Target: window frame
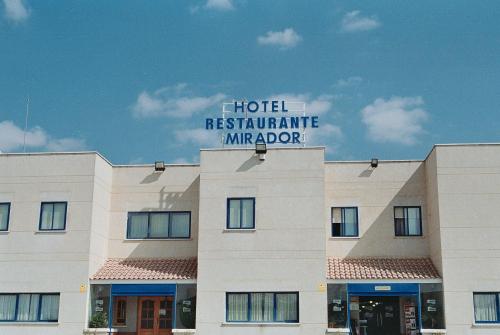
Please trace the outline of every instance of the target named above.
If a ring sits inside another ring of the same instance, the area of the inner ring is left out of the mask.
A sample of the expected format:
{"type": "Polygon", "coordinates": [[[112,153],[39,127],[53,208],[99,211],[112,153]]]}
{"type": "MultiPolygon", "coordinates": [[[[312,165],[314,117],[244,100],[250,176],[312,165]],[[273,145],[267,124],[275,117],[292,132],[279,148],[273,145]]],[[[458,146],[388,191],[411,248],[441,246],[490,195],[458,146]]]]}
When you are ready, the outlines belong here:
{"type": "Polygon", "coordinates": [[[49,201],[47,202],[41,202],[40,208],[39,225],[38,229],[43,232],[60,231],[64,231],[66,230],[67,218],[68,206],[68,202],[66,201],[49,201]],[[42,219],[43,209],[44,205],[53,205],[52,214],[52,218],[51,227],[53,227],[54,223],[54,205],[56,205],[57,204],[64,204],[65,206],[64,219],[64,223],[63,228],[53,229],[55,228],[47,229],[42,229],[42,219]]]}
{"type": "Polygon", "coordinates": [[[273,291],[269,292],[257,291],[255,292],[226,292],[226,303],[225,312],[226,310],[225,321],[227,323],[257,324],[267,323],[278,324],[295,324],[300,323],[300,296],[298,291],[273,291]],[[259,294],[273,294],[273,321],[251,321],[251,304],[252,306],[251,295],[254,294],[259,294]],[[296,312],[297,318],[296,320],[276,321],[277,309],[277,301],[276,296],[279,294],[292,294],[296,295],[296,312]],[[229,315],[229,295],[247,295],[247,302],[248,306],[247,311],[247,321],[231,321],[228,319],[229,315]]]}
{"type": "Polygon", "coordinates": [[[192,219],[191,215],[191,211],[135,211],[133,212],[128,212],[127,215],[126,238],[128,240],[187,240],[191,239],[191,223],[192,225],[191,219],[192,219]],[[150,237],[150,222],[152,214],[168,214],[169,219],[168,222],[168,237],[150,237]],[[171,237],[171,227],[172,223],[171,218],[172,214],[188,214],[189,220],[188,229],[189,227],[189,232],[187,237],[171,237]],[[131,216],[139,214],[145,215],[146,213],[148,217],[148,226],[147,237],[138,238],[130,237],[131,216]]]}
{"type": "Polygon", "coordinates": [[[255,197],[230,197],[232,198],[227,198],[226,205],[226,229],[229,230],[255,230],[255,225],[256,217],[255,219],[256,207],[256,202],[255,197]],[[253,209],[252,214],[252,218],[253,218],[251,227],[241,227],[241,224],[243,216],[242,205],[243,207],[243,201],[241,200],[252,200],[253,209]],[[240,203],[240,227],[230,227],[230,202],[232,201],[239,201],[240,203]]]}
{"type": "Polygon", "coordinates": [[[340,238],[349,237],[347,238],[355,237],[359,237],[359,210],[357,206],[333,206],[335,207],[331,207],[331,237],[336,238],[340,238]],[[334,222],[334,209],[340,209],[341,211],[341,221],[343,220],[344,216],[344,209],[355,209],[356,211],[356,231],[355,235],[334,235],[334,224],[345,224],[345,222],[334,222]]]}
{"type": "Polygon", "coordinates": [[[473,292],[473,298],[472,296],[474,319],[474,323],[479,324],[492,324],[497,325],[495,324],[500,324],[500,292],[473,292]],[[497,312],[497,321],[480,321],[476,320],[476,306],[474,302],[474,296],[476,295],[495,295],[496,308],[497,312]]]}
{"type": "Polygon", "coordinates": [[[59,323],[60,301],[60,293],[49,293],[27,292],[29,293],[24,292],[22,293],[0,293],[0,296],[7,295],[11,296],[12,295],[16,296],[16,300],[14,314],[14,318],[9,320],[0,320],[0,324],[5,322],[28,323],[59,323]],[[18,320],[19,308],[19,303],[20,295],[39,295],[37,305],[38,305],[37,318],[36,320],[18,320]],[[42,298],[45,296],[59,296],[58,311],[58,315],[56,320],[41,320],[42,306],[42,298]]]}
{"type": "Polygon", "coordinates": [[[127,303],[128,301],[127,296],[118,296],[113,299],[113,315],[112,326],[115,327],[126,327],[127,325],[127,307],[128,309],[127,303]],[[125,320],[123,323],[119,323],[118,320],[119,304],[120,302],[124,302],[125,306],[125,320]]]}
{"type": "Polygon", "coordinates": [[[423,235],[422,213],[422,206],[395,206],[393,207],[394,229],[394,233],[396,237],[422,237],[423,235]],[[403,218],[405,221],[405,226],[406,228],[408,218],[406,215],[405,209],[411,209],[418,208],[419,212],[419,234],[397,234],[396,221],[396,210],[400,208],[403,209],[403,218]]]}
{"type": "Polygon", "coordinates": [[[10,217],[11,203],[9,202],[0,202],[0,206],[5,205],[7,205],[7,224],[5,229],[1,229],[0,227],[0,232],[8,232],[9,230],[10,221],[10,217]]]}

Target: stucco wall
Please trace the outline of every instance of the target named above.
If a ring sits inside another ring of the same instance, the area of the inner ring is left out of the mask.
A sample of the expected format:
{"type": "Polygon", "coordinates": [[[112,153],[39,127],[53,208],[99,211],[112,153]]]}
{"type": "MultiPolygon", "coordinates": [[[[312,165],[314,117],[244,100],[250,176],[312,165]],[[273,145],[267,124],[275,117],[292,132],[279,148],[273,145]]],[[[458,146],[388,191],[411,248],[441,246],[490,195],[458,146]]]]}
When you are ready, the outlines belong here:
{"type": "Polygon", "coordinates": [[[200,235],[198,248],[197,335],[234,334],[324,334],[326,323],[326,292],[321,292],[319,285],[325,282],[324,203],[324,149],[305,149],[269,150],[264,161],[259,161],[253,150],[201,151],[200,200],[200,235]],[[278,325],[269,326],[225,324],[225,293],[236,291],[298,291],[300,295],[300,325],[278,325]],[[256,231],[234,232],[225,231],[226,221],[226,201],[228,197],[256,197],[256,231]]]}

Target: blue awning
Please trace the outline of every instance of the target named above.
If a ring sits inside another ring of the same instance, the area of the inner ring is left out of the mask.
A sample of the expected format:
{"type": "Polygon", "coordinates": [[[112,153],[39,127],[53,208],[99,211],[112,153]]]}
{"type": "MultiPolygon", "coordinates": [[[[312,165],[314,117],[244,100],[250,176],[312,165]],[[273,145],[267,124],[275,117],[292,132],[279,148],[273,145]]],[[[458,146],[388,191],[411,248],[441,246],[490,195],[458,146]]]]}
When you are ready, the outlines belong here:
{"type": "Polygon", "coordinates": [[[175,295],[176,289],[176,284],[111,284],[111,295],[114,296],[171,296],[175,295]]]}

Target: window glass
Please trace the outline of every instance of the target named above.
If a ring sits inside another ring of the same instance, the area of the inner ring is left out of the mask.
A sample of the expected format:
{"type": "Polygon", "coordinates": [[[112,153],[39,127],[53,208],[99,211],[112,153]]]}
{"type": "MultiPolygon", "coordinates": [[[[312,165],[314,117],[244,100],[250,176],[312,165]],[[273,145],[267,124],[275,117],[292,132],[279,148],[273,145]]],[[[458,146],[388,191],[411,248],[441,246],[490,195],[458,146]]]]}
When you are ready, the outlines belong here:
{"type": "MultiPolygon", "coordinates": [[[[151,213],[149,219],[149,237],[154,238],[168,238],[169,234],[169,213],[151,213]]],[[[146,235],[147,233],[147,220],[145,226],[141,229],[146,229],[146,235]]],[[[144,225],[144,223],[141,224],[144,225]]]]}
{"type": "Polygon", "coordinates": [[[58,321],[59,303],[59,295],[41,295],[40,314],[40,321],[58,321]]]}
{"type": "Polygon", "coordinates": [[[89,306],[90,310],[89,317],[89,328],[104,328],[108,326],[108,315],[110,296],[110,285],[96,284],[92,284],[90,287],[90,292],[91,298],[89,306]]]}
{"type": "Polygon", "coordinates": [[[15,319],[16,307],[16,302],[17,296],[14,294],[3,294],[5,295],[0,295],[0,321],[11,321],[15,319]]]}
{"type": "Polygon", "coordinates": [[[127,317],[127,297],[116,297],[113,301],[113,325],[116,326],[124,326],[126,325],[127,317]]]}
{"type": "Polygon", "coordinates": [[[239,228],[241,227],[240,222],[240,201],[235,199],[233,199],[229,201],[229,219],[228,228],[239,228]]]}
{"type": "Polygon", "coordinates": [[[54,205],[51,203],[45,203],[47,204],[42,204],[42,209],[41,220],[40,229],[43,230],[52,230],[53,214],[54,205]]]}
{"type": "Polygon", "coordinates": [[[171,213],[171,237],[176,238],[189,238],[190,236],[190,214],[188,213],[171,213]]]}
{"type": "Polygon", "coordinates": [[[147,238],[148,234],[148,213],[133,213],[135,214],[130,214],[129,219],[129,238],[147,238]]]}
{"type": "Polygon", "coordinates": [[[38,312],[39,300],[40,294],[20,294],[18,299],[18,303],[17,320],[20,321],[36,321],[38,316],[38,312]]]}
{"type": "Polygon", "coordinates": [[[53,214],[53,222],[52,229],[57,230],[63,230],[65,227],[66,207],[66,203],[55,203],[53,209],[54,213],[53,214]]]}
{"type": "Polygon", "coordinates": [[[420,284],[421,297],[422,311],[422,324],[423,328],[428,329],[445,329],[444,316],[444,312],[443,293],[442,284],[438,283],[434,284],[420,284]]]}
{"type": "Polygon", "coordinates": [[[9,218],[10,204],[6,203],[2,203],[1,205],[0,203],[0,231],[6,231],[8,230],[9,218]]]}
{"type": "Polygon", "coordinates": [[[237,322],[248,321],[248,294],[228,294],[227,300],[228,306],[227,315],[228,321],[237,322]]]}
{"type": "Polygon", "coordinates": [[[332,236],[337,237],[349,237],[358,236],[358,228],[357,207],[333,207],[332,210],[332,236]]]}
{"type": "Polygon", "coordinates": [[[297,304],[297,294],[293,293],[288,293],[284,294],[279,292],[276,296],[276,321],[282,321],[286,322],[293,321],[297,321],[298,317],[297,312],[298,311],[297,304]]]}
{"type": "Polygon", "coordinates": [[[347,284],[327,284],[328,314],[328,328],[348,328],[347,319],[347,284]]]}
{"type": "Polygon", "coordinates": [[[409,208],[407,209],[408,213],[408,217],[407,219],[408,225],[408,229],[409,235],[420,235],[420,208],[409,208]]]}
{"type": "Polygon", "coordinates": [[[421,207],[401,207],[397,206],[399,207],[394,207],[395,236],[422,236],[421,223],[421,207]]]}
{"type": "Polygon", "coordinates": [[[251,293],[251,322],[269,322],[273,320],[274,306],[273,302],[273,298],[274,294],[272,293],[251,293]]]}
{"type": "Polygon", "coordinates": [[[176,328],[181,329],[196,329],[196,299],[197,289],[196,284],[177,284],[176,299],[176,328]]]}
{"type": "Polygon", "coordinates": [[[499,322],[498,315],[497,294],[493,293],[475,293],[473,298],[474,302],[474,313],[476,322],[499,322]]]}
{"type": "Polygon", "coordinates": [[[241,227],[244,228],[252,228],[254,224],[254,203],[253,199],[245,199],[241,200],[241,209],[242,213],[241,217],[242,217],[241,227]]]}

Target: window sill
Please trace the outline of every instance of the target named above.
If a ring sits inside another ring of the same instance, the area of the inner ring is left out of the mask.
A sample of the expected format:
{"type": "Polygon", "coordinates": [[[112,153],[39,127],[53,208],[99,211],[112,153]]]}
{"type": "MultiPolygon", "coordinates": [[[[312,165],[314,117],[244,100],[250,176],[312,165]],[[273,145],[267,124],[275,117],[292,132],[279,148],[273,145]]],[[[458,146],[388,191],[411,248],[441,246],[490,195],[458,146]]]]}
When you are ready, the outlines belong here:
{"type": "Polygon", "coordinates": [[[256,232],[256,229],[254,228],[252,229],[223,229],[222,233],[252,233],[256,232]]]}
{"type": "Polygon", "coordinates": [[[32,321],[0,321],[0,326],[8,325],[19,326],[58,326],[60,322],[56,322],[32,321]]]}
{"type": "Polygon", "coordinates": [[[39,231],[35,231],[35,234],[64,234],[68,232],[65,230],[45,230],[47,231],[41,230],[37,230],[39,231]]]}
{"type": "Polygon", "coordinates": [[[298,327],[302,324],[298,323],[282,323],[278,322],[274,323],[269,323],[247,322],[223,322],[222,321],[221,326],[226,327],[298,327]]]}
{"type": "Polygon", "coordinates": [[[447,333],[446,329],[421,329],[420,333],[423,334],[445,334],[447,333]]]}
{"type": "Polygon", "coordinates": [[[361,238],[358,236],[331,236],[330,235],[329,240],[358,240],[361,238]]]}
{"type": "Polygon", "coordinates": [[[500,328],[500,323],[473,323],[472,326],[472,328],[500,328]]]}
{"type": "Polygon", "coordinates": [[[190,238],[154,238],[156,239],[151,238],[149,239],[124,239],[124,242],[134,242],[153,241],[191,241],[194,239],[190,238]]]}
{"type": "Polygon", "coordinates": [[[423,239],[426,237],[422,235],[415,235],[413,236],[393,236],[394,239],[423,239]]]}
{"type": "Polygon", "coordinates": [[[8,231],[3,230],[5,231],[0,231],[0,235],[6,235],[10,233],[10,231],[6,230],[8,231]]]}
{"type": "Polygon", "coordinates": [[[326,332],[328,334],[350,334],[350,329],[348,328],[328,328],[326,332]]]}

